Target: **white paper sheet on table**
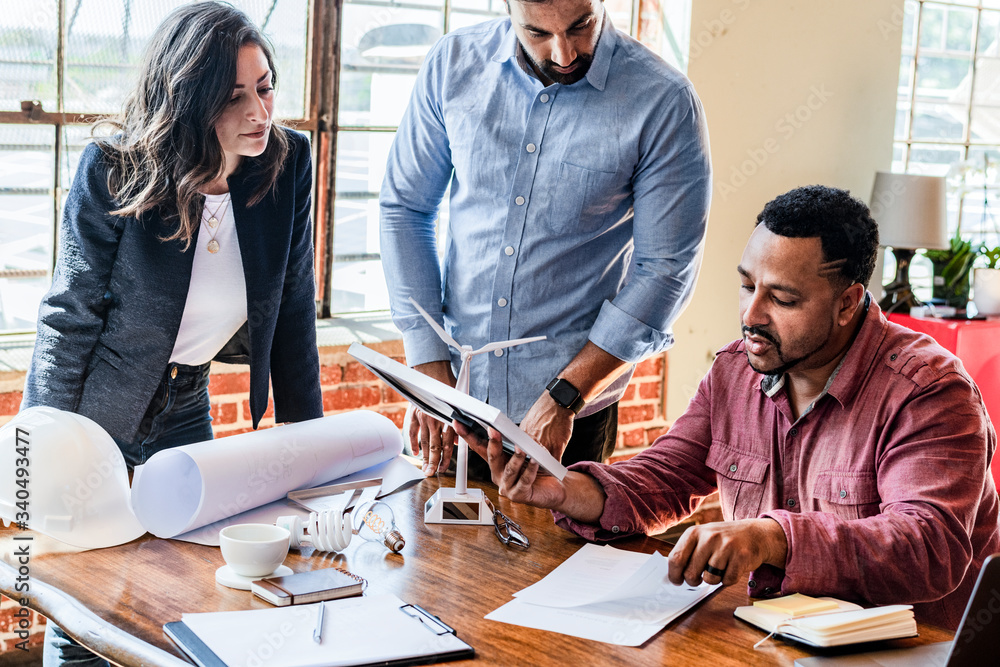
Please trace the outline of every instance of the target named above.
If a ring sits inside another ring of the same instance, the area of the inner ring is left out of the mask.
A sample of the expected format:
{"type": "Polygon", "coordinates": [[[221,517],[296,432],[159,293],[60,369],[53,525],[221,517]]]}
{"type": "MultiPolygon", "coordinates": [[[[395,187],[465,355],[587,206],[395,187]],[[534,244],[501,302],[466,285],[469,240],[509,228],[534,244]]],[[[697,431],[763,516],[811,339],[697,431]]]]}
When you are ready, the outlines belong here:
{"type": "Polygon", "coordinates": [[[486,619],[620,645],[635,646],[642,644],[664,627],[719,587],[703,584],[697,587],[671,585],[666,578],[668,560],[658,553],[648,555],[588,543],[538,583],[514,594],[514,600],[487,615],[486,619]]]}
{"type": "Polygon", "coordinates": [[[357,411],[160,451],[137,469],[133,479],[131,499],[134,512],[146,529],[158,537],[173,537],[225,519],[283,498],[288,491],[325,484],[354,472],[383,463],[399,455],[402,450],[402,437],[397,427],[386,417],[370,411],[357,411]]]}
{"type": "Polygon", "coordinates": [[[337,480],[337,483],[347,483],[378,478],[383,479],[376,497],[381,498],[400,489],[404,488],[424,479],[424,475],[418,467],[402,455],[396,457],[391,460],[351,474],[337,480]]]}

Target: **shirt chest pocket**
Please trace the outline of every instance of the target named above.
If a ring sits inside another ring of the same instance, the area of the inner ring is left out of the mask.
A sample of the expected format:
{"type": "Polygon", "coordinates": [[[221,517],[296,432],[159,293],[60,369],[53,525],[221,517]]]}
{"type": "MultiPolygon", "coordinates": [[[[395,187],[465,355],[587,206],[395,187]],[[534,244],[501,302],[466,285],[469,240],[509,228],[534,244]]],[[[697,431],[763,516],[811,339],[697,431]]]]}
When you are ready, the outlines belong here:
{"type": "Polygon", "coordinates": [[[564,160],[559,166],[558,187],[550,193],[551,201],[550,214],[544,217],[547,227],[556,234],[592,234],[607,224],[618,222],[610,217],[618,207],[624,197],[628,196],[627,188],[619,181],[625,178],[614,171],[614,161],[609,164],[609,171],[577,165],[564,160]]]}
{"type": "Polygon", "coordinates": [[[713,443],[706,460],[706,465],[717,473],[717,479],[724,520],[737,520],[758,517],[765,490],[765,482],[770,465],[770,461],[757,455],[737,450],[720,443],[713,443]]]}
{"type": "Polygon", "coordinates": [[[848,520],[859,519],[878,514],[880,510],[880,498],[877,488],[877,480],[872,473],[855,472],[828,471],[818,474],[813,491],[813,497],[817,510],[827,512],[848,520]]]}

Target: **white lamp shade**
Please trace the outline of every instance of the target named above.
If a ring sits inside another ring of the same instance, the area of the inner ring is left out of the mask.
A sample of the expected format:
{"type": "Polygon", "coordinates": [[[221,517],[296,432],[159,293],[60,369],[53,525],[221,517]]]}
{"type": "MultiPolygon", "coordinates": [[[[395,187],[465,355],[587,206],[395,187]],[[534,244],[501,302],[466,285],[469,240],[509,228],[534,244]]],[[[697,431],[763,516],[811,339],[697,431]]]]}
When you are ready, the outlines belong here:
{"type": "Polygon", "coordinates": [[[947,229],[946,196],[946,181],[944,177],[877,172],[870,203],[872,216],[878,224],[881,245],[905,249],[947,249],[949,245],[947,229]]]}

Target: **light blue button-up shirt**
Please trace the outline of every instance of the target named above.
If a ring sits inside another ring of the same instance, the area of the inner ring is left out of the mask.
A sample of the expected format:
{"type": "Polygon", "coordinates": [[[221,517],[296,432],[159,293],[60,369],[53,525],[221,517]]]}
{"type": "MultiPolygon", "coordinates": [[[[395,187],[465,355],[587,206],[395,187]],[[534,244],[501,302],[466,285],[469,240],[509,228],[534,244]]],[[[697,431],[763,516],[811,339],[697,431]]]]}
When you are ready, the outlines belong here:
{"type": "MultiPolygon", "coordinates": [[[[447,34],[428,54],[392,147],[381,192],[381,250],[394,322],[402,332],[407,362],[412,365],[451,358],[457,374],[459,356],[442,342],[406,299],[413,297],[461,343],[478,347],[488,342],[545,334],[547,340],[473,358],[470,391],[520,421],[548,384],[589,341],[631,364],[668,348],[674,340],[670,328],[691,295],[700,264],[711,190],[708,138],[702,107],[689,81],[633,39],[616,31],[607,16],[588,74],[574,85],[544,85],[521,65],[516,37],[507,17],[447,34]],[[434,227],[438,207],[450,183],[450,216],[442,267],[439,263],[434,227]]],[[[627,372],[584,409],[583,417],[619,399],[631,375],[627,372]]]]}

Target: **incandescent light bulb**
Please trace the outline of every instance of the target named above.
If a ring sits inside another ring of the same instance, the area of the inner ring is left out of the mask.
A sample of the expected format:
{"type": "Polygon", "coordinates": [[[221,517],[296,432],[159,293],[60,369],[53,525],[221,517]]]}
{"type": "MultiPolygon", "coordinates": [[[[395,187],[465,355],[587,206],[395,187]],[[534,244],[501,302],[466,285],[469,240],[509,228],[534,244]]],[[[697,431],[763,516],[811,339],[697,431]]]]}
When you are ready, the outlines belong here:
{"type": "Polygon", "coordinates": [[[364,505],[359,509],[356,533],[367,541],[382,544],[394,553],[398,553],[406,543],[394,522],[394,517],[391,507],[384,502],[376,500],[364,505]]]}

